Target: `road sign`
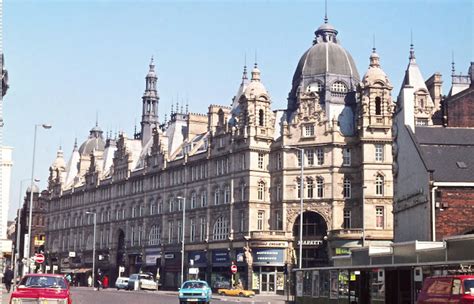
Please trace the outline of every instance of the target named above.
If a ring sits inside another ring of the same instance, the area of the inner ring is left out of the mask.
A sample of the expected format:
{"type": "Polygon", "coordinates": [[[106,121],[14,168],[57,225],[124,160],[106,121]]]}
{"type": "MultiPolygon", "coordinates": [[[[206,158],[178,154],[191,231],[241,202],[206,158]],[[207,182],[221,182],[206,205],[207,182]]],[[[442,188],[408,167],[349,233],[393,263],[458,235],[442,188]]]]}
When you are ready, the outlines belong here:
{"type": "Polygon", "coordinates": [[[45,258],[43,254],[35,254],[34,260],[36,261],[34,262],[40,263],[40,264],[44,262],[45,260],[45,258]]]}
{"type": "Polygon", "coordinates": [[[232,266],[231,264],[231,271],[234,275],[237,271],[237,265],[233,264],[232,266]]]}

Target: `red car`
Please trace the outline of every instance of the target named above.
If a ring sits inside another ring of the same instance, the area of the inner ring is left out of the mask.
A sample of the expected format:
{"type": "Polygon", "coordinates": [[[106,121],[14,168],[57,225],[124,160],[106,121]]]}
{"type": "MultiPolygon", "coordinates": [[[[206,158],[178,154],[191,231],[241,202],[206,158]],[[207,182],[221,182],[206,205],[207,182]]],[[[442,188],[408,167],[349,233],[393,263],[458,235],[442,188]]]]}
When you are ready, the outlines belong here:
{"type": "Polygon", "coordinates": [[[424,280],[423,287],[418,297],[417,304],[434,303],[441,303],[474,304],[474,275],[452,275],[450,276],[439,276],[429,277],[424,280]]]}
{"type": "Polygon", "coordinates": [[[32,303],[32,299],[36,303],[47,304],[72,304],[68,281],[62,275],[46,274],[26,274],[21,280],[17,287],[16,291],[12,293],[10,300],[10,304],[32,303]]]}

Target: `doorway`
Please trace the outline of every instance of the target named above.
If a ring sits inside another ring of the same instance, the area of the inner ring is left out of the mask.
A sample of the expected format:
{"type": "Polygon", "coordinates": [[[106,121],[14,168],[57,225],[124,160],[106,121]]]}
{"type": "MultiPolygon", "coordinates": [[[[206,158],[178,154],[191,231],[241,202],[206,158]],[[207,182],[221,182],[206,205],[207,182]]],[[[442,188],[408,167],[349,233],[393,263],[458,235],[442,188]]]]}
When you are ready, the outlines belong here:
{"type": "Polygon", "coordinates": [[[276,293],[276,276],[275,272],[263,272],[260,274],[261,278],[260,277],[261,284],[261,288],[260,292],[263,293],[276,293]]]}

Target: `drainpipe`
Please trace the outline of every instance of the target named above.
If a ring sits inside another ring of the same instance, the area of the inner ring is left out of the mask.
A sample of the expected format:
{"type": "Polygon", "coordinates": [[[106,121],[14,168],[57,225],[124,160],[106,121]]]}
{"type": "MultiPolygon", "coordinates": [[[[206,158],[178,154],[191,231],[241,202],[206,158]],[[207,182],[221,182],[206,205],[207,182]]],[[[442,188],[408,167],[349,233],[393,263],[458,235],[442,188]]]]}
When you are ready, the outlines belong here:
{"type": "Polygon", "coordinates": [[[432,240],[436,242],[435,227],[435,192],[438,187],[470,187],[474,188],[474,182],[434,182],[432,183],[433,187],[431,190],[432,210],[432,240]]]}
{"type": "MultiPolygon", "coordinates": [[[[438,188],[438,186],[435,186],[431,188],[431,198],[432,212],[431,216],[432,216],[431,222],[432,226],[432,241],[435,242],[436,240],[435,215],[436,208],[435,203],[435,192],[438,188]]],[[[432,184],[434,185],[434,183],[432,184]]]]}

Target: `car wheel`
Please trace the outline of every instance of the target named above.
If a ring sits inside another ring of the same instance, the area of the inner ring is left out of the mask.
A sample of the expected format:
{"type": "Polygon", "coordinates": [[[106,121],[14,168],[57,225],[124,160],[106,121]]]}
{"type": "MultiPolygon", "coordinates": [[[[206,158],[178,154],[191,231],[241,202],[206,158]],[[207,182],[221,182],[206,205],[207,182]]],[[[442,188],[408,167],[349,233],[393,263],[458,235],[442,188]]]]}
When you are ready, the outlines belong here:
{"type": "Polygon", "coordinates": [[[224,292],[220,292],[218,293],[220,296],[224,296],[226,294],[224,292]]]}
{"type": "Polygon", "coordinates": [[[244,297],[244,295],[242,292],[240,293],[239,294],[240,297],[244,297]]]}

